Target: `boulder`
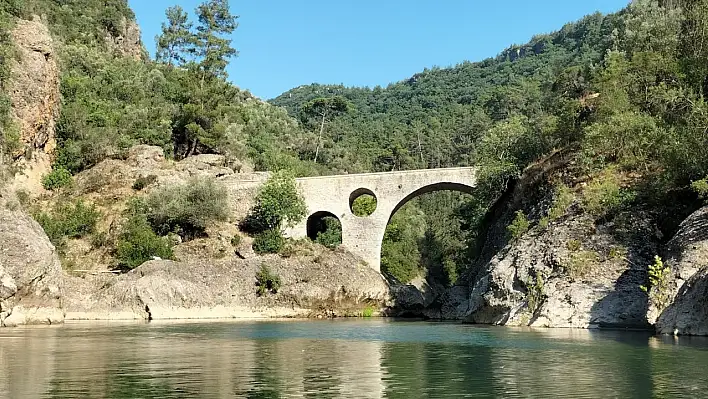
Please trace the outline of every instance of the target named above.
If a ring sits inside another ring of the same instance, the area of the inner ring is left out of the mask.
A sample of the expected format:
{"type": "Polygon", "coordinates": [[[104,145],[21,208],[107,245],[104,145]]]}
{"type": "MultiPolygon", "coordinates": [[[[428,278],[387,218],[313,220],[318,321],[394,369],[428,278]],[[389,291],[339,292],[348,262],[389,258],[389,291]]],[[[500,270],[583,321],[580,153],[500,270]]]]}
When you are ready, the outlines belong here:
{"type": "Polygon", "coordinates": [[[672,299],[665,309],[653,307],[650,313],[653,319],[656,319],[656,328],[658,333],[667,334],[708,335],[708,206],[700,209],[689,216],[680,226],[678,231],[667,245],[667,255],[664,263],[671,268],[668,297],[672,299]]]}
{"type": "Polygon", "coordinates": [[[50,319],[54,324],[63,318],[57,315],[62,314],[60,301],[63,285],[63,274],[57,252],[40,226],[16,205],[16,200],[6,193],[0,193],[0,269],[4,270],[0,275],[0,290],[3,299],[0,311],[9,313],[10,323],[5,319],[5,324],[22,324],[36,322],[45,323],[44,319],[50,319]],[[44,317],[49,312],[52,317],[44,317]]]}

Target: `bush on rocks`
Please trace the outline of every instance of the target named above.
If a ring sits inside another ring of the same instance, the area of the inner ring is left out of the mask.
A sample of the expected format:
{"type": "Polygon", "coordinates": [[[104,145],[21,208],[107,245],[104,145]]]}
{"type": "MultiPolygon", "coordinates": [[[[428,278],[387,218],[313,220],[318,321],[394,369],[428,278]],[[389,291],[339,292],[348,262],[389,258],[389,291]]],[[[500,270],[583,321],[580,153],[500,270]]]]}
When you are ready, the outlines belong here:
{"type": "Polygon", "coordinates": [[[254,251],[258,254],[276,254],[283,250],[285,243],[285,239],[280,231],[281,230],[268,230],[257,235],[254,240],[252,246],[254,251]]]}
{"type": "Polygon", "coordinates": [[[116,257],[119,263],[119,266],[125,269],[133,269],[139,266],[145,262],[156,257],[163,259],[173,259],[173,254],[168,238],[158,236],[152,229],[144,215],[138,214],[134,214],[129,217],[118,239],[116,246],[116,257]]]}

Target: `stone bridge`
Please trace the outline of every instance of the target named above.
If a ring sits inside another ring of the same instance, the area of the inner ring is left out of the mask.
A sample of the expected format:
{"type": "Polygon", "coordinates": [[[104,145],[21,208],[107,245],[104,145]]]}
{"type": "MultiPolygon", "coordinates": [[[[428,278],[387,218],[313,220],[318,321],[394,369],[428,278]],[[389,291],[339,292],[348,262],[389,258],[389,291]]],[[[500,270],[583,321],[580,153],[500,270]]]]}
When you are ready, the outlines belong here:
{"type": "Polygon", "coordinates": [[[342,244],[345,249],[360,257],[376,270],[380,272],[381,248],[385,230],[393,214],[410,200],[422,194],[443,190],[451,190],[470,193],[476,185],[476,168],[470,167],[359,174],[300,178],[297,181],[308,208],[308,217],[285,234],[293,238],[316,238],[317,232],[316,228],[323,217],[330,216],[336,217],[342,224],[342,244]],[[377,201],[377,208],[370,216],[360,217],[353,214],[352,205],[357,198],[366,194],[374,196],[377,201]]]}

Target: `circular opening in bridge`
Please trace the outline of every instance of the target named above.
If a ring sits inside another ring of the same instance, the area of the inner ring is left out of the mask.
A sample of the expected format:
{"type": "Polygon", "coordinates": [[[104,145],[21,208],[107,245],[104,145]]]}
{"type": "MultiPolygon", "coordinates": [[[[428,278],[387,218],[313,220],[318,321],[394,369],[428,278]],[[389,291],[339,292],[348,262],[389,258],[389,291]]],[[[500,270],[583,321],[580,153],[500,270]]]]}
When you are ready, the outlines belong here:
{"type": "Polygon", "coordinates": [[[375,195],[370,189],[361,188],[351,192],[349,200],[350,208],[353,214],[359,217],[367,217],[374,213],[377,207],[377,199],[375,195]]]}
{"type": "Polygon", "coordinates": [[[342,228],[340,220],[333,213],[321,211],[313,214],[307,219],[307,234],[310,239],[329,248],[335,248],[342,243],[342,228]]]}

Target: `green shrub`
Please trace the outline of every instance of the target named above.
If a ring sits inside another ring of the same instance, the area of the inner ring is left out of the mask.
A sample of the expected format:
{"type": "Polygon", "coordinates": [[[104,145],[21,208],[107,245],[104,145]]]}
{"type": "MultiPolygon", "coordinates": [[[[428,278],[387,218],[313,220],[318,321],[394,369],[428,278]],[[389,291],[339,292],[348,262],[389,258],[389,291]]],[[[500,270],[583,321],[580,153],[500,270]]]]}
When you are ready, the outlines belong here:
{"type": "Polygon", "coordinates": [[[653,305],[660,311],[667,307],[670,300],[669,285],[669,281],[671,273],[671,269],[665,266],[661,257],[655,255],[654,263],[648,266],[648,285],[643,285],[639,287],[643,290],[641,291],[647,292],[653,305]]]}
{"type": "Polygon", "coordinates": [[[158,257],[164,259],[172,259],[173,255],[169,240],[165,237],[158,236],[152,229],[144,215],[138,214],[134,214],[129,217],[126,223],[123,227],[116,244],[116,257],[119,263],[119,266],[128,269],[133,269],[154,257],[158,257]]]}
{"type": "Polygon", "coordinates": [[[375,197],[369,194],[365,194],[358,197],[353,201],[352,206],[352,211],[354,215],[361,217],[365,217],[371,215],[376,210],[377,206],[377,201],[375,197]]]}
{"type": "Polygon", "coordinates": [[[280,231],[281,230],[267,230],[257,235],[254,240],[252,246],[254,251],[258,254],[273,254],[278,253],[285,247],[285,239],[280,231]]]}
{"type": "Polygon", "coordinates": [[[362,309],[361,316],[365,318],[369,318],[372,317],[375,311],[375,307],[369,305],[362,309]]]}
{"type": "Polygon", "coordinates": [[[704,199],[708,199],[708,177],[703,179],[692,182],[691,187],[699,196],[700,198],[704,199]]]}
{"type": "Polygon", "coordinates": [[[262,296],[267,293],[271,293],[273,294],[277,293],[281,285],[281,281],[279,276],[271,272],[271,270],[266,265],[261,265],[259,272],[256,274],[256,278],[257,292],[258,296],[262,296]]]}
{"type": "Polygon", "coordinates": [[[569,206],[573,203],[574,199],[574,195],[571,189],[562,183],[561,185],[556,188],[556,191],[553,204],[551,208],[548,213],[548,217],[549,221],[555,220],[563,216],[566,212],[569,206]]]}
{"type": "Polygon", "coordinates": [[[150,175],[146,176],[141,176],[137,178],[132,187],[133,189],[138,191],[142,190],[146,187],[156,182],[157,180],[157,176],[153,175],[150,175]]]}
{"type": "Polygon", "coordinates": [[[212,179],[194,178],[185,184],[176,186],[162,188],[151,193],[143,202],[143,210],[154,231],[159,235],[164,236],[171,232],[175,232],[185,239],[189,240],[202,235],[208,223],[214,221],[222,221],[226,219],[228,214],[227,207],[227,191],[212,179]]]}
{"type": "Polygon", "coordinates": [[[516,240],[525,234],[529,230],[530,224],[526,216],[523,211],[519,210],[516,214],[515,218],[509,226],[507,226],[507,230],[511,233],[512,239],[516,240]]]}
{"type": "Polygon", "coordinates": [[[283,172],[274,173],[260,190],[256,198],[256,203],[249,213],[248,217],[242,222],[241,227],[244,231],[257,234],[269,230],[278,230],[284,226],[292,226],[300,222],[308,214],[304,199],[298,190],[297,183],[293,177],[283,172]]]}
{"type": "Polygon", "coordinates": [[[72,176],[70,172],[66,169],[62,167],[53,168],[51,172],[42,178],[42,184],[45,189],[50,190],[54,190],[71,185],[72,181],[72,176]]]}
{"type": "Polygon", "coordinates": [[[43,212],[35,215],[35,218],[42,227],[52,243],[62,250],[67,238],[80,238],[93,233],[100,214],[93,205],[87,206],[80,200],[74,203],[67,203],[58,205],[50,214],[43,212]]]}
{"type": "Polygon", "coordinates": [[[320,244],[328,248],[333,249],[340,245],[342,242],[342,228],[341,224],[338,219],[330,216],[331,217],[325,217],[321,220],[324,225],[324,230],[318,233],[315,241],[320,244]]]}
{"type": "Polygon", "coordinates": [[[542,276],[539,272],[536,275],[535,281],[526,284],[527,288],[527,302],[530,313],[533,314],[538,310],[540,306],[543,302],[545,296],[544,285],[544,281],[542,276]]]}
{"type": "Polygon", "coordinates": [[[595,179],[584,189],[581,203],[583,210],[592,215],[599,218],[615,212],[633,201],[636,197],[636,193],[632,191],[622,188],[618,176],[610,170],[602,174],[595,179]]]}

